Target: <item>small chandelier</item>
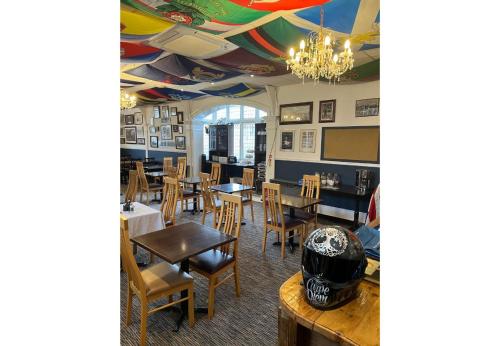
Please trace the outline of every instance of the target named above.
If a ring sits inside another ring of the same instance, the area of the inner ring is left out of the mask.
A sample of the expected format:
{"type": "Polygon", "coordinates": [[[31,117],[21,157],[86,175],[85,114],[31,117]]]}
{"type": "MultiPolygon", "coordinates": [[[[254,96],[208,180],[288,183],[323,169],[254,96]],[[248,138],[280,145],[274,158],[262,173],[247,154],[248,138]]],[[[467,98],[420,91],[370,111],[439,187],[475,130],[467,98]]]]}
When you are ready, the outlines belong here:
{"type": "Polygon", "coordinates": [[[131,96],[126,92],[122,89],[121,90],[120,108],[123,110],[124,109],[134,108],[136,105],[137,101],[136,96],[131,96]]]}
{"type": "Polygon", "coordinates": [[[317,82],[322,78],[339,82],[342,74],[353,68],[354,62],[353,54],[350,48],[350,41],[346,40],[344,44],[344,50],[337,54],[334,51],[335,39],[332,31],[323,27],[323,7],[321,7],[321,15],[319,32],[311,31],[308,35],[307,40],[301,40],[299,46],[299,51],[295,52],[294,47],[290,48],[289,53],[290,57],[286,60],[287,66],[287,70],[291,68],[291,73],[302,79],[304,84],[305,77],[312,79],[317,82]]]}

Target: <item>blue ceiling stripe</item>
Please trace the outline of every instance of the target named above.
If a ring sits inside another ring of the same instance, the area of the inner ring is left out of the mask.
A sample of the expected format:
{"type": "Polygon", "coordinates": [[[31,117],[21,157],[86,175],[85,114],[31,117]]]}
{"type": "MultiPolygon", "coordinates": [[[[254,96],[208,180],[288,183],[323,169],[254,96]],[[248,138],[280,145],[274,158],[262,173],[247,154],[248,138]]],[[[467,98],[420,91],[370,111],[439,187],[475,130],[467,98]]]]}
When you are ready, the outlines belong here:
{"type": "Polygon", "coordinates": [[[376,17],[375,22],[376,23],[380,23],[380,11],[379,11],[376,17]]]}
{"type": "MultiPolygon", "coordinates": [[[[335,0],[323,5],[324,11],[324,26],[339,32],[347,33],[351,33],[357,14],[360,2],[360,0],[335,0]]],[[[318,25],[320,24],[320,10],[321,6],[315,6],[315,7],[300,11],[295,13],[297,16],[318,25]]]]}
{"type": "Polygon", "coordinates": [[[380,45],[378,44],[363,44],[361,48],[358,50],[360,51],[373,49],[378,48],[380,48],[380,45]]]}

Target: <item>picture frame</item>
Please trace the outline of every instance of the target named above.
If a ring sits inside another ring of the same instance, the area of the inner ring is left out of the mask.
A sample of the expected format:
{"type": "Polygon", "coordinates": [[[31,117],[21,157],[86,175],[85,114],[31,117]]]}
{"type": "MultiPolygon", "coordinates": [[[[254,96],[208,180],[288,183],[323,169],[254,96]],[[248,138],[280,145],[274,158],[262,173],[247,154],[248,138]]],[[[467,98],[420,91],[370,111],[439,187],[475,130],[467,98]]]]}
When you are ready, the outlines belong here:
{"type": "Polygon", "coordinates": [[[379,107],[380,99],[378,98],[373,98],[369,99],[366,99],[356,100],[355,113],[355,117],[360,117],[379,116],[379,107]]]}
{"type": "Polygon", "coordinates": [[[120,125],[125,125],[125,116],[122,112],[120,115],[120,125]]]}
{"type": "Polygon", "coordinates": [[[167,142],[166,140],[166,145],[169,147],[174,147],[175,145],[175,141],[173,140],[168,140],[167,142]]]}
{"type": "Polygon", "coordinates": [[[160,106],[153,106],[153,118],[157,119],[160,118],[160,106]]]}
{"type": "Polygon", "coordinates": [[[163,124],[169,123],[169,107],[167,106],[161,106],[161,123],[165,123],[163,124]]]}
{"type": "Polygon", "coordinates": [[[137,135],[138,139],[140,137],[145,137],[144,134],[144,128],[143,126],[139,126],[138,128],[137,126],[137,135]]]}
{"type": "Polygon", "coordinates": [[[134,123],[137,125],[142,125],[143,123],[143,114],[139,112],[138,112],[134,114],[134,123]]]}
{"type": "Polygon", "coordinates": [[[170,116],[176,116],[177,114],[177,107],[171,107],[170,110],[170,116]]]}
{"type": "Polygon", "coordinates": [[[173,124],[175,125],[171,125],[172,127],[172,132],[178,133],[179,131],[179,125],[173,124]]]}
{"type": "Polygon", "coordinates": [[[178,125],[178,132],[179,134],[183,134],[183,125],[178,125]]]}
{"type": "Polygon", "coordinates": [[[295,130],[284,130],[282,131],[281,132],[281,140],[280,149],[281,151],[292,152],[294,151],[294,144],[295,130]]]}
{"type": "Polygon", "coordinates": [[[176,136],[175,139],[175,145],[176,149],[182,150],[186,150],[186,143],[185,136],[176,136]]]}
{"type": "Polygon", "coordinates": [[[318,132],[314,129],[301,129],[300,131],[299,146],[299,150],[300,152],[309,153],[313,153],[315,152],[316,144],[316,132],[318,132]]]}
{"type": "Polygon", "coordinates": [[[137,144],[141,145],[145,145],[145,138],[137,138],[137,144]]]}
{"type": "Polygon", "coordinates": [[[135,126],[131,127],[125,127],[125,143],[132,144],[136,144],[137,142],[137,130],[135,126]]]}
{"type": "Polygon", "coordinates": [[[158,148],[158,136],[150,136],[150,147],[154,148],[158,148]]]}
{"type": "Polygon", "coordinates": [[[177,112],[177,123],[179,124],[183,124],[184,122],[184,117],[183,112],[177,112]]]}
{"type": "Polygon", "coordinates": [[[336,108],[336,100],[334,99],[332,100],[328,100],[320,101],[319,107],[318,122],[320,123],[324,123],[335,122],[336,108]]]}
{"type": "Polygon", "coordinates": [[[312,124],[313,102],[303,102],[301,103],[296,103],[290,104],[280,105],[280,112],[279,121],[280,125],[284,125],[289,124],[291,125],[296,124],[312,124]]]}
{"type": "Polygon", "coordinates": [[[172,140],[172,130],[170,125],[163,125],[161,126],[160,127],[160,136],[161,140],[165,141],[166,140],[172,140]]]}
{"type": "Polygon", "coordinates": [[[125,124],[128,125],[134,125],[134,118],[135,120],[134,114],[128,114],[130,115],[125,115],[125,124]]]}
{"type": "Polygon", "coordinates": [[[125,144],[125,138],[120,138],[120,144],[125,144]]]}
{"type": "Polygon", "coordinates": [[[120,137],[124,137],[124,128],[122,127],[120,127],[120,137]]]}
{"type": "Polygon", "coordinates": [[[149,126],[149,134],[152,135],[156,134],[156,127],[154,126],[149,126]]]}

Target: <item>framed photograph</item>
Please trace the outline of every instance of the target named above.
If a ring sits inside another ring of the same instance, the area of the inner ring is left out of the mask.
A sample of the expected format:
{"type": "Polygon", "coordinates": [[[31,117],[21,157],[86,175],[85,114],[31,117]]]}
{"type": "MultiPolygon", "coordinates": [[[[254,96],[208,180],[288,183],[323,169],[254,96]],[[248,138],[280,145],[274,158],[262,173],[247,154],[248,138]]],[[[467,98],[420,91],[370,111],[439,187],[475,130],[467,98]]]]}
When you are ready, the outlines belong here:
{"type": "Polygon", "coordinates": [[[158,136],[150,136],[150,147],[154,148],[158,148],[158,136]]]}
{"type": "Polygon", "coordinates": [[[125,115],[125,124],[128,125],[133,125],[134,123],[134,115],[132,114],[128,115],[125,115]]]}
{"type": "Polygon", "coordinates": [[[137,138],[137,144],[141,145],[145,145],[145,138],[137,138]]]}
{"type": "Polygon", "coordinates": [[[301,129],[300,132],[300,144],[299,151],[301,152],[310,153],[314,153],[315,151],[316,143],[315,138],[316,140],[316,130],[312,129],[301,129]]]}
{"type": "Polygon", "coordinates": [[[186,147],[185,136],[176,136],[175,139],[175,145],[176,149],[185,150],[186,150],[186,147]]]}
{"type": "Polygon", "coordinates": [[[374,98],[372,99],[368,99],[356,100],[355,116],[358,117],[379,116],[379,98],[374,98]]]}
{"type": "Polygon", "coordinates": [[[172,130],[170,125],[162,125],[160,128],[160,136],[161,140],[172,140],[172,130]]]}
{"type": "Polygon", "coordinates": [[[311,124],[312,122],[313,102],[306,102],[302,103],[296,103],[292,104],[280,105],[280,124],[311,124]]]}
{"type": "Polygon", "coordinates": [[[160,118],[160,106],[153,106],[153,118],[157,119],[160,118]]]}
{"type": "Polygon", "coordinates": [[[125,138],[120,138],[120,144],[125,144],[125,138]]]}
{"type": "Polygon", "coordinates": [[[180,132],[179,131],[179,125],[172,125],[172,131],[176,133],[180,132]]]}
{"type": "Polygon", "coordinates": [[[120,125],[125,125],[125,116],[122,112],[120,115],[120,125]]]}
{"type": "Polygon", "coordinates": [[[323,101],[320,101],[319,110],[319,123],[334,122],[335,122],[336,104],[336,100],[327,100],[323,101]]]}
{"type": "Polygon", "coordinates": [[[170,115],[173,116],[177,115],[177,107],[171,107],[170,110],[170,115]]]}
{"type": "Polygon", "coordinates": [[[122,127],[120,127],[120,137],[124,137],[124,128],[122,127]]]}
{"type": "Polygon", "coordinates": [[[125,127],[125,142],[128,143],[135,144],[137,141],[137,131],[136,127],[125,127]]]}
{"type": "Polygon", "coordinates": [[[167,145],[167,141],[165,140],[160,140],[160,144],[159,142],[160,147],[166,147],[167,145]]]}
{"type": "Polygon", "coordinates": [[[280,147],[281,151],[294,151],[294,135],[295,131],[286,131],[286,130],[281,132],[281,145],[280,147]]]}
{"type": "Polygon", "coordinates": [[[183,125],[178,125],[178,132],[179,134],[183,134],[183,125]]]}
{"type": "Polygon", "coordinates": [[[134,114],[134,123],[137,125],[142,125],[143,123],[143,114],[138,112],[134,114]]]}
{"type": "Polygon", "coordinates": [[[182,124],[184,123],[184,119],[183,112],[177,112],[177,122],[178,124],[182,124]]]}
{"type": "Polygon", "coordinates": [[[137,135],[138,139],[140,137],[144,137],[144,130],[143,126],[139,126],[138,128],[137,126],[137,135]]]}
{"type": "Polygon", "coordinates": [[[163,124],[169,123],[169,110],[168,106],[161,106],[161,123],[165,123],[163,124]]]}
{"type": "Polygon", "coordinates": [[[156,127],[154,126],[149,126],[149,131],[150,135],[152,135],[156,134],[156,127]]]}
{"type": "Polygon", "coordinates": [[[169,141],[166,141],[167,146],[170,147],[174,147],[175,145],[175,141],[171,140],[167,140],[169,141]]]}

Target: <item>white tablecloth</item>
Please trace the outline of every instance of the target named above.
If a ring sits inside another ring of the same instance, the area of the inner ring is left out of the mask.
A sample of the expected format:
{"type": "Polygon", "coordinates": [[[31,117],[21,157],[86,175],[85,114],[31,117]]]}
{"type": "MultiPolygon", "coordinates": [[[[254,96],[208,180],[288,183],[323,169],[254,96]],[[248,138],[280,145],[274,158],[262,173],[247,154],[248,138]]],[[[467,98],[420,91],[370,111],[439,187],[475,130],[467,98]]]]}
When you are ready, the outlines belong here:
{"type": "Polygon", "coordinates": [[[138,202],[133,202],[134,207],[134,211],[130,212],[123,212],[123,203],[120,207],[120,212],[128,219],[129,233],[129,237],[132,238],[144,234],[164,229],[165,227],[162,215],[160,211],[145,205],[138,202]]]}

